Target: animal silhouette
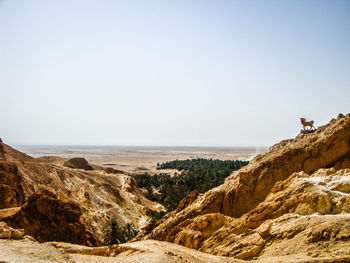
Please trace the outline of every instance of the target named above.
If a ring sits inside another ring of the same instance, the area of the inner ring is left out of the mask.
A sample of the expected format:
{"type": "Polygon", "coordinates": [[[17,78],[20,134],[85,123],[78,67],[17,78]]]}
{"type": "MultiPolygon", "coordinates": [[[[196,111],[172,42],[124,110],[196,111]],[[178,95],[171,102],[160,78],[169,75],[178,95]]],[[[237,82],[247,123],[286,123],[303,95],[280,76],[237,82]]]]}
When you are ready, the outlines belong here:
{"type": "Polygon", "coordinates": [[[305,121],[307,120],[304,118],[300,118],[301,122],[303,126],[304,131],[305,130],[315,130],[315,127],[313,126],[314,122],[313,120],[309,121],[305,121]],[[311,127],[308,129],[307,128],[307,127],[311,127]]]}

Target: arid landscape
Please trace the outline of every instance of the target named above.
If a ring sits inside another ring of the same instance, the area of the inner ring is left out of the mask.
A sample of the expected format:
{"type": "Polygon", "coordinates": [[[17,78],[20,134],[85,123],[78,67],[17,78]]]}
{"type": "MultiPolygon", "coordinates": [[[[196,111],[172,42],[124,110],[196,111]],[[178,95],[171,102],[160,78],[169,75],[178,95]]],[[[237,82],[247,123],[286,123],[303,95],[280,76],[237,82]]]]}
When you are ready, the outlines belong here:
{"type": "Polygon", "coordinates": [[[104,0],[94,1],[0,0],[0,263],[292,263],[350,263],[350,0],[254,0],[176,1],[104,0]]]}
{"type": "Polygon", "coordinates": [[[251,160],[257,155],[265,152],[269,149],[262,147],[185,147],[158,147],[116,146],[104,147],[98,146],[92,147],[66,146],[16,146],[17,149],[33,157],[52,156],[65,158],[57,161],[59,163],[69,158],[78,157],[84,158],[90,163],[113,168],[130,173],[142,173],[147,172],[151,174],[158,172],[164,172],[169,173],[174,172],[169,170],[159,171],[156,170],[157,163],[162,163],[167,161],[199,158],[227,160],[251,160]]]}
{"type": "Polygon", "coordinates": [[[271,147],[268,152],[257,155],[247,165],[231,174],[223,184],[204,193],[190,194],[182,200],[175,211],[170,212],[160,219],[152,219],[149,215],[163,210],[162,205],[147,200],[133,177],[120,171],[108,169],[98,165],[71,159],[62,163],[59,157],[32,157],[1,143],[0,162],[1,171],[0,220],[0,259],[6,262],[131,262],[237,262],[245,261],[260,262],[350,262],[350,115],[340,115],[328,124],[311,131],[302,132],[294,139],[285,140],[271,147]],[[130,222],[139,232],[137,236],[125,244],[103,246],[103,229],[112,217],[122,225],[130,222]]]}

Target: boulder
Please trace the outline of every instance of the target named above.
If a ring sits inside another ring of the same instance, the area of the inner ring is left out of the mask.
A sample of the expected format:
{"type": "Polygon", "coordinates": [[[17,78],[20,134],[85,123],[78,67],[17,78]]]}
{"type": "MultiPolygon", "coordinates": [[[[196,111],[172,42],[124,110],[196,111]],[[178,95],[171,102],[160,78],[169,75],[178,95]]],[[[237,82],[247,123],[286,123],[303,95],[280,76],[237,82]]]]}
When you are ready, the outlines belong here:
{"type": "Polygon", "coordinates": [[[15,229],[12,231],[12,235],[11,238],[14,239],[19,239],[23,237],[25,233],[24,229],[15,229]]]}
{"type": "Polygon", "coordinates": [[[0,239],[19,239],[23,237],[24,235],[25,234],[24,229],[14,229],[6,224],[5,222],[0,222],[0,239]]]}
{"type": "Polygon", "coordinates": [[[0,222],[0,238],[3,239],[7,239],[11,238],[11,229],[13,228],[8,227],[8,225],[4,222],[0,222]]]}

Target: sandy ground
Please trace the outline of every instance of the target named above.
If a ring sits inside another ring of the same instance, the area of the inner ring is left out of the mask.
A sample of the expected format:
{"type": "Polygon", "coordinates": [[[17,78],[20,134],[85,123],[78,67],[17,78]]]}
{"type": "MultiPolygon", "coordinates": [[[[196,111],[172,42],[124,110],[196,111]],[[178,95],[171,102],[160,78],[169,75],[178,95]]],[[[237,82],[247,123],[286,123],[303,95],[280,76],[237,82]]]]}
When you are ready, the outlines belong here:
{"type": "Polygon", "coordinates": [[[49,156],[56,156],[66,158],[79,157],[83,157],[93,164],[112,167],[116,169],[125,171],[131,173],[140,173],[147,172],[152,174],[156,172],[156,167],[157,163],[179,159],[179,160],[193,158],[209,158],[225,160],[250,160],[258,154],[266,152],[268,148],[228,148],[182,147],[138,147],[134,146],[112,147],[104,147],[52,146],[14,146],[19,150],[28,154],[34,157],[49,156]]]}
{"type": "Polygon", "coordinates": [[[124,244],[120,246],[125,248],[125,252],[111,257],[92,255],[88,252],[91,248],[65,243],[56,242],[50,243],[41,243],[34,242],[28,239],[16,240],[4,240],[0,239],[0,262],[13,263],[28,263],[37,262],[41,263],[54,262],[84,263],[88,262],[95,263],[110,263],[114,262],[123,263],[198,263],[206,262],[221,263],[239,263],[244,261],[207,254],[171,243],[152,240],[124,244]]]}
{"type": "Polygon", "coordinates": [[[12,240],[0,239],[0,262],[9,263],[37,263],[60,262],[64,262],[73,263],[75,262],[68,254],[61,250],[57,249],[52,246],[48,244],[42,244],[32,241],[28,239],[18,240],[12,240]]]}
{"type": "MultiPolygon", "coordinates": [[[[93,263],[151,263],[201,263],[205,262],[212,263],[242,263],[246,262],[263,263],[300,263],[311,262],[315,263],[338,262],[349,262],[347,258],[312,258],[301,255],[295,255],[267,258],[250,261],[246,261],[225,257],[212,255],[171,243],[153,240],[150,240],[128,243],[119,246],[125,251],[115,255],[107,256],[99,256],[91,250],[101,250],[101,248],[92,248],[71,244],[59,242],[38,243],[27,238],[20,240],[10,240],[0,239],[0,263],[31,263],[35,262],[40,263],[84,263],[88,262],[93,263]]],[[[102,247],[104,250],[108,247],[102,247]]]]}

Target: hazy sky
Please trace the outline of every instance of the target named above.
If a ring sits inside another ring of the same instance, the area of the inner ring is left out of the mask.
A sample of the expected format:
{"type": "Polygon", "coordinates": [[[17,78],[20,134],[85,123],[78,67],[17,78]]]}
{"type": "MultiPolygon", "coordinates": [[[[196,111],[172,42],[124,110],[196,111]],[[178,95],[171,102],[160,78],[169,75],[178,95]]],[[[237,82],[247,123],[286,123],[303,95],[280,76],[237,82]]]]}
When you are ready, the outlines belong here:
{"type": "Polygon", "coordinates": [[[304,1],[222,1],[218,0],[148,1],[76,1],[53,0],[33,1],[0,0],[0,137],[9,144],[138,145],[243,146],[268,146],[286,138],[296,137],[301,128],[299,117],[314,118],[316,126],[325,124],[339,113],[350,113],[350,1],[304,1]]]}

